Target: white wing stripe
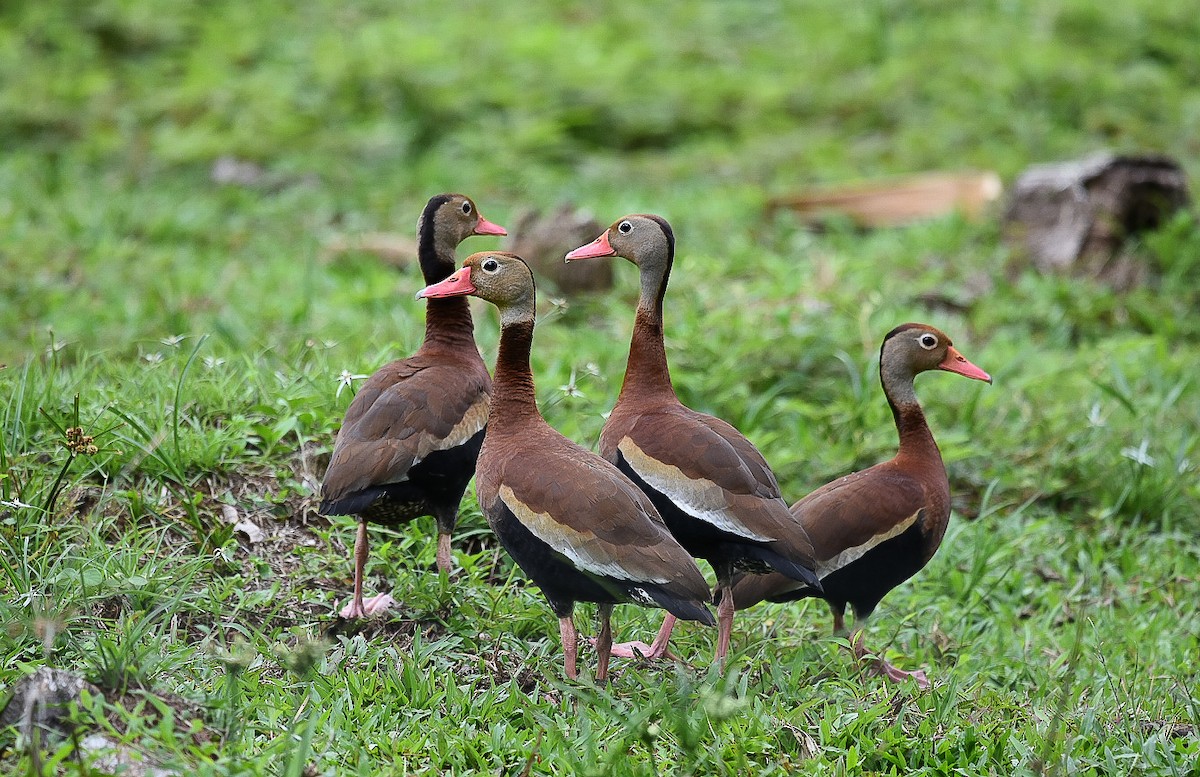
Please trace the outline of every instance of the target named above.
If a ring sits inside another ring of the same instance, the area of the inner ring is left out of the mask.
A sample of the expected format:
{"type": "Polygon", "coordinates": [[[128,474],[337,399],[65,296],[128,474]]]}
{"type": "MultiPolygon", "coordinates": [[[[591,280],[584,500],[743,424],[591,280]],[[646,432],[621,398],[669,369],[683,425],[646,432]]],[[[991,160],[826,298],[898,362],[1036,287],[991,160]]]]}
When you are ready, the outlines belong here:
{"type": "Polygon", "coordinates": [[[427,434],[422,434],[413,464],[417,463],[433,452],[440,450],[448,450],[463,444],[483,428],[487,424],[489,409],[489,399],[485,394],[471,406],[464,414],[462,418],[445,437],[440,438],[427,434]]]}
{"type": "Polygon", "coordinates": [[[499,490],[500,498],[522,524],[539,539],[567,558],[580,570],[593,574],[627,581],[665,584],[670,582],[669,578],[648,578],[635,575],[618,563],[592,552],[588,546],[598,541],[592,532],[579,532],[554,520],[549,514],[536,512],[520,501],[509,486],[503,484],[499,490]]]}
{"type": "Polygon", "coordinates": [[[876,535],[859,545],[845,550],[834,557],[820,564],[817,571],[820,578],[833,573],[857,560],[874,548],[906,531],[915,523],[921,512],[920,509],[885,533],[876,535]]]}
{"type": "Polygon", "coordinates": [[[623,438],[617,448],[640,478],[651,487],[663,494],[684,512],[723,531],[758,542],[771,542],[777,538],[759,534],[745,526],[725,504],[722,489],[710,480],[688,478],[680,469],[649,457],[628,438],[623,438]],[[646,465],[653,461],[653,469],[646,465]]]}

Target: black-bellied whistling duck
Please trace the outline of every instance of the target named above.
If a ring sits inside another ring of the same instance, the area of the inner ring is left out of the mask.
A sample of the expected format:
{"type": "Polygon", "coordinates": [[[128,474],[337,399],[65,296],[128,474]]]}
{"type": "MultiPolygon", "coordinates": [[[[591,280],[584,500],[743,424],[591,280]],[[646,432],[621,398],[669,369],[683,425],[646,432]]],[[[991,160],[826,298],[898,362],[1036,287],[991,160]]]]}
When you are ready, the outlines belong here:
{"type": "MultiPolygon", "coordinates": [[[[686,408],[676,397],[670,378],[663,339],[663,303],[674,256],[674,232],[663,218],[651,215],[631,215],[617,221],[596,240],[565,255],[567,260],[620,255],[639,266],[641,287],[624,381],[617,401],[603,429],[600,441],[600,454],[618,466],[649,495],[675,537],[693,555],[708,560],[716,573],[718,591],[727,590],[737,569],[759,572],[776,570],[793,579],[819,586],[812,546],[782,499],[775,476],[757,448],[727,422],[686,408]]],[[[641,654],[655,658],[665,655],[673,620],[668,616],[652,646],[632,642],[617,647],[617,655],[641,654]]],[[[717,663],[723,663],[729,643],[734,609],[727,596],[718,607],[717,663]]]]}
{"type": "MultiPolygon", "coordinates": [[[[826,484],[793,505],[791,510],[804,526],[816,550],[823,591],[818,591],[776,574],[743,578],[733,587],[733,600],[738,610],[764,600],[779,602],[812,597],[824,598],[832,610],[836,632],[844,632],[844,611],[848,603],[854,611],[856,636],[852,640],[855,654],[860,660],[869,654],[861,642],[866,619],[888,592],[923,568],[937,551],[947,527],[950,510],[949,483],[942,459],[914,391],[914,376],[928,370],[943,370],[990,383],[990,376],[962,356],[944,333],[931,326],[909,322],[889,332],[883,342],[880,355],[880,378],[899,433],[899,450],[894,458],[826,484]]],[[[924,671],[905,672],[878,658],[872,663],[875,671],[897,681],[913,676],[921,687],[929,687],[924,671]]]]}
{"type": "MultiPolygon", "coordinates": [[[[321,515],[357,515],[359,524],[355,546],[354,594],[351,603],[339,612],[343,618],[356,618],[382,611],[395,602],[383,593],[364,602],[362,588],[367,552],[367,521],[392,526],[429,514],[435,518],[438,530],[437,565],[442,572],[450,571],[450,536],[456,522],[459,505],[473,471],[487,421],[491,380],[474,341],[471,314],[466,299],[432,299],[427,302],[425,339],[413,356],[384,365],[364,383],[347,410],[322,486],[321,515]]],[[[418,257],[426,284],[442,280],[455,271],[455,248],[470,235],[506,235],[504,228],[486,220],[469,198],[459,194],[444,194],[431,197],[418,220],[418,257]]]]}
{"type": "Polygon", "coordinates": [[[572,617],[575,602],[597,602],[600,616],[597,681],[607,678],[611,641],[610,613],[615,603],[631,602],[663,608],[679,617],[714,625],[705,603],[710,599],[707,583],[692,558],[674,539],[650,500],[613,465],[564,437],[547,424],[537,408],[529,357],[535,318],[535,285],[531,270],[517,255],[497,251],[473,254],[453,276],[420,292],[425,298],[472,294],[496,305],[500,310],[501,334],[495,370],[490,419],[477,467],[476,484],[479,505],[504,548],[542,591],[559,620],[568,677],[576,678],[577,636],[572,617]]]}

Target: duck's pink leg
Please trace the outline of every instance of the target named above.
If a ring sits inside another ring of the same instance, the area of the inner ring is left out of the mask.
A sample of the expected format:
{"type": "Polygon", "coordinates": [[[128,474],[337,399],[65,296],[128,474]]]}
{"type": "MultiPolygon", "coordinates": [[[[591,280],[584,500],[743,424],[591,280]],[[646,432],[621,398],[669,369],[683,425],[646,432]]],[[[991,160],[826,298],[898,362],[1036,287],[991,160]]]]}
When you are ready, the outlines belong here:
{"type": "Polygon", "coordinates": [[[719,667],[723,672],[725,659],[731,639],[732,625],[735,609],[731,585],[725,585],[720,593],[720,600],[717,606],[718,638],[715,660],[719,667]]]}
{"type": "Polygon", "coordinates": [[[577,633],[571,616],[559,618],[560,633],[563,646],[565,673],[569,679],[577,679],[577,658],[578,652],[577,633]]]}
{"type": "Polygon", "coordinates": [[[354,552],[354,580],[353,597],[351,603],[342,609],[338,614],[344,619],[359,619],[385,611],[396,603],[389,594],[381,594],[364,601],[362,590],[365,565],[368,554],[368,542],[366,520],[360,520],[357,533],[354,552]]]}
{"type": "Polygon", "coordinates": [[[633,641],[615,644],[611,648],[611,654],[618,657],[633,658],[637,657],[654,660],[664,658],[677,659],[668,649],[670,637],[677,619],[672,614],[667,614],[652,644],[648,645],[641,641],[633,641]]]}
{"type": "Polygon", "coordinates": [[[611,615],[613,607],[611,604],[600,604],[598,610],[600,625],[598,635],[595,641],[595,645],[598,655],[598,662],[596,674],[596,683],[605,683],[607,679],[612,647],[611,615]]]}
{"type": "Polygon", "coordinates": [[[436,556],[436,561],[438,570],[449,575],[451,571],[451,535],[448,533],[439,532],[436,556]]]}
{"type": "Polygon", "coordinates": [[[922,690],[930,688],[931,684],[924,670],[907,671],[899,669],[880,656],[874,654],[863,645],[863,629],[859,627],[852,639],[852,645],[855,656],[860,661],[867,660],[869,664],[869,671],[874,674],[884,676],[894,682],[903,682],[908,679],[913,679],[922,690]]]}
{"type": "Polygon", "coordinates": [[[365,617],[366,613],[363,600],[362,589],[362,581],[368,550],[366,520],[360,520],[359,522],[354,551],[354,574],[353,597],[351,603],[340,611],[340,616],[349,619],[365,617]]]}

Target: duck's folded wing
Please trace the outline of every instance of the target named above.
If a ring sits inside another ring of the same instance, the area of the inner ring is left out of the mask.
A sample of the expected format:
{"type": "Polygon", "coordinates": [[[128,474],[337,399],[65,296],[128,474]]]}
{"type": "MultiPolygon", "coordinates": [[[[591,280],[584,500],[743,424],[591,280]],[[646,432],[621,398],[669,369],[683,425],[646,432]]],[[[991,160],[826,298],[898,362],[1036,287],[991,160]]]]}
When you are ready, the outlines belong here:
{"type": "Polygon", "coordinates": [[[387,365],[374,374],[362,387],[348,409],[323,484],[322,493],[325,503],[332,503],[365,488],[404,481],[411,467],[435,451],[452,449],[466,442],[486,426],[488,414],[488,384],[486,370],[480,374],[450,365],[430,364],[410,359],[387,365]]]}
{"type": "Polygon", "coordinates": [[[526,456],[522,462],[509,464],[496,482],[495,494],[529,532],[586,573],[635,583],[682,584],[703,598],[708,587],[694,561],[669,533],[651,502],[633,483],[608,462],[582,451],[546,457],[526,456]]]}
{"type": "Polygon", "coordinates": [[[711,417],[687,411],[644,414],[615,445],[622,459],[649,486],[662,494],[687,514],[731,534],[756,542],[778,541],[793,525],[780,500],[775,478],[757,450],[731,426],[711,417]]]}

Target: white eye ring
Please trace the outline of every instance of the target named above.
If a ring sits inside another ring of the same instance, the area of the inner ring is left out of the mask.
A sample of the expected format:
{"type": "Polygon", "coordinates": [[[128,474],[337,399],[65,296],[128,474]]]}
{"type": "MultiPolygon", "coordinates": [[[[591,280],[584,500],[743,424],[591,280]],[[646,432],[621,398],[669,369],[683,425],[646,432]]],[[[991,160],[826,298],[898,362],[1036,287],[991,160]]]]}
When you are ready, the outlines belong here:
{"type": "Polygon", "coordinates": [[[632,224],[627,220],[621,222],[617,227],[619,232],[623,234],[629,234],[632,230],[632,224]]]}
{"type": "Polygon", "coordinates": [[[924,333],[918,340],[919,345],[926,350],[932,350],[938,346],[938,339],[935,335],[928,333],[924,333]]]}
{"type": "Polygon", "coordinates": [[[488,258],[482,264],[482,268],[485,272],[492,273],[496,272],[499,268],[499,262],[493,258],[488,258]]]}
{"type": "Polygon", "coordinates": [[[467,215],[471,214],[472,208],[470,201],[464,201],[461,207],[463,213],[467,215]]]}

